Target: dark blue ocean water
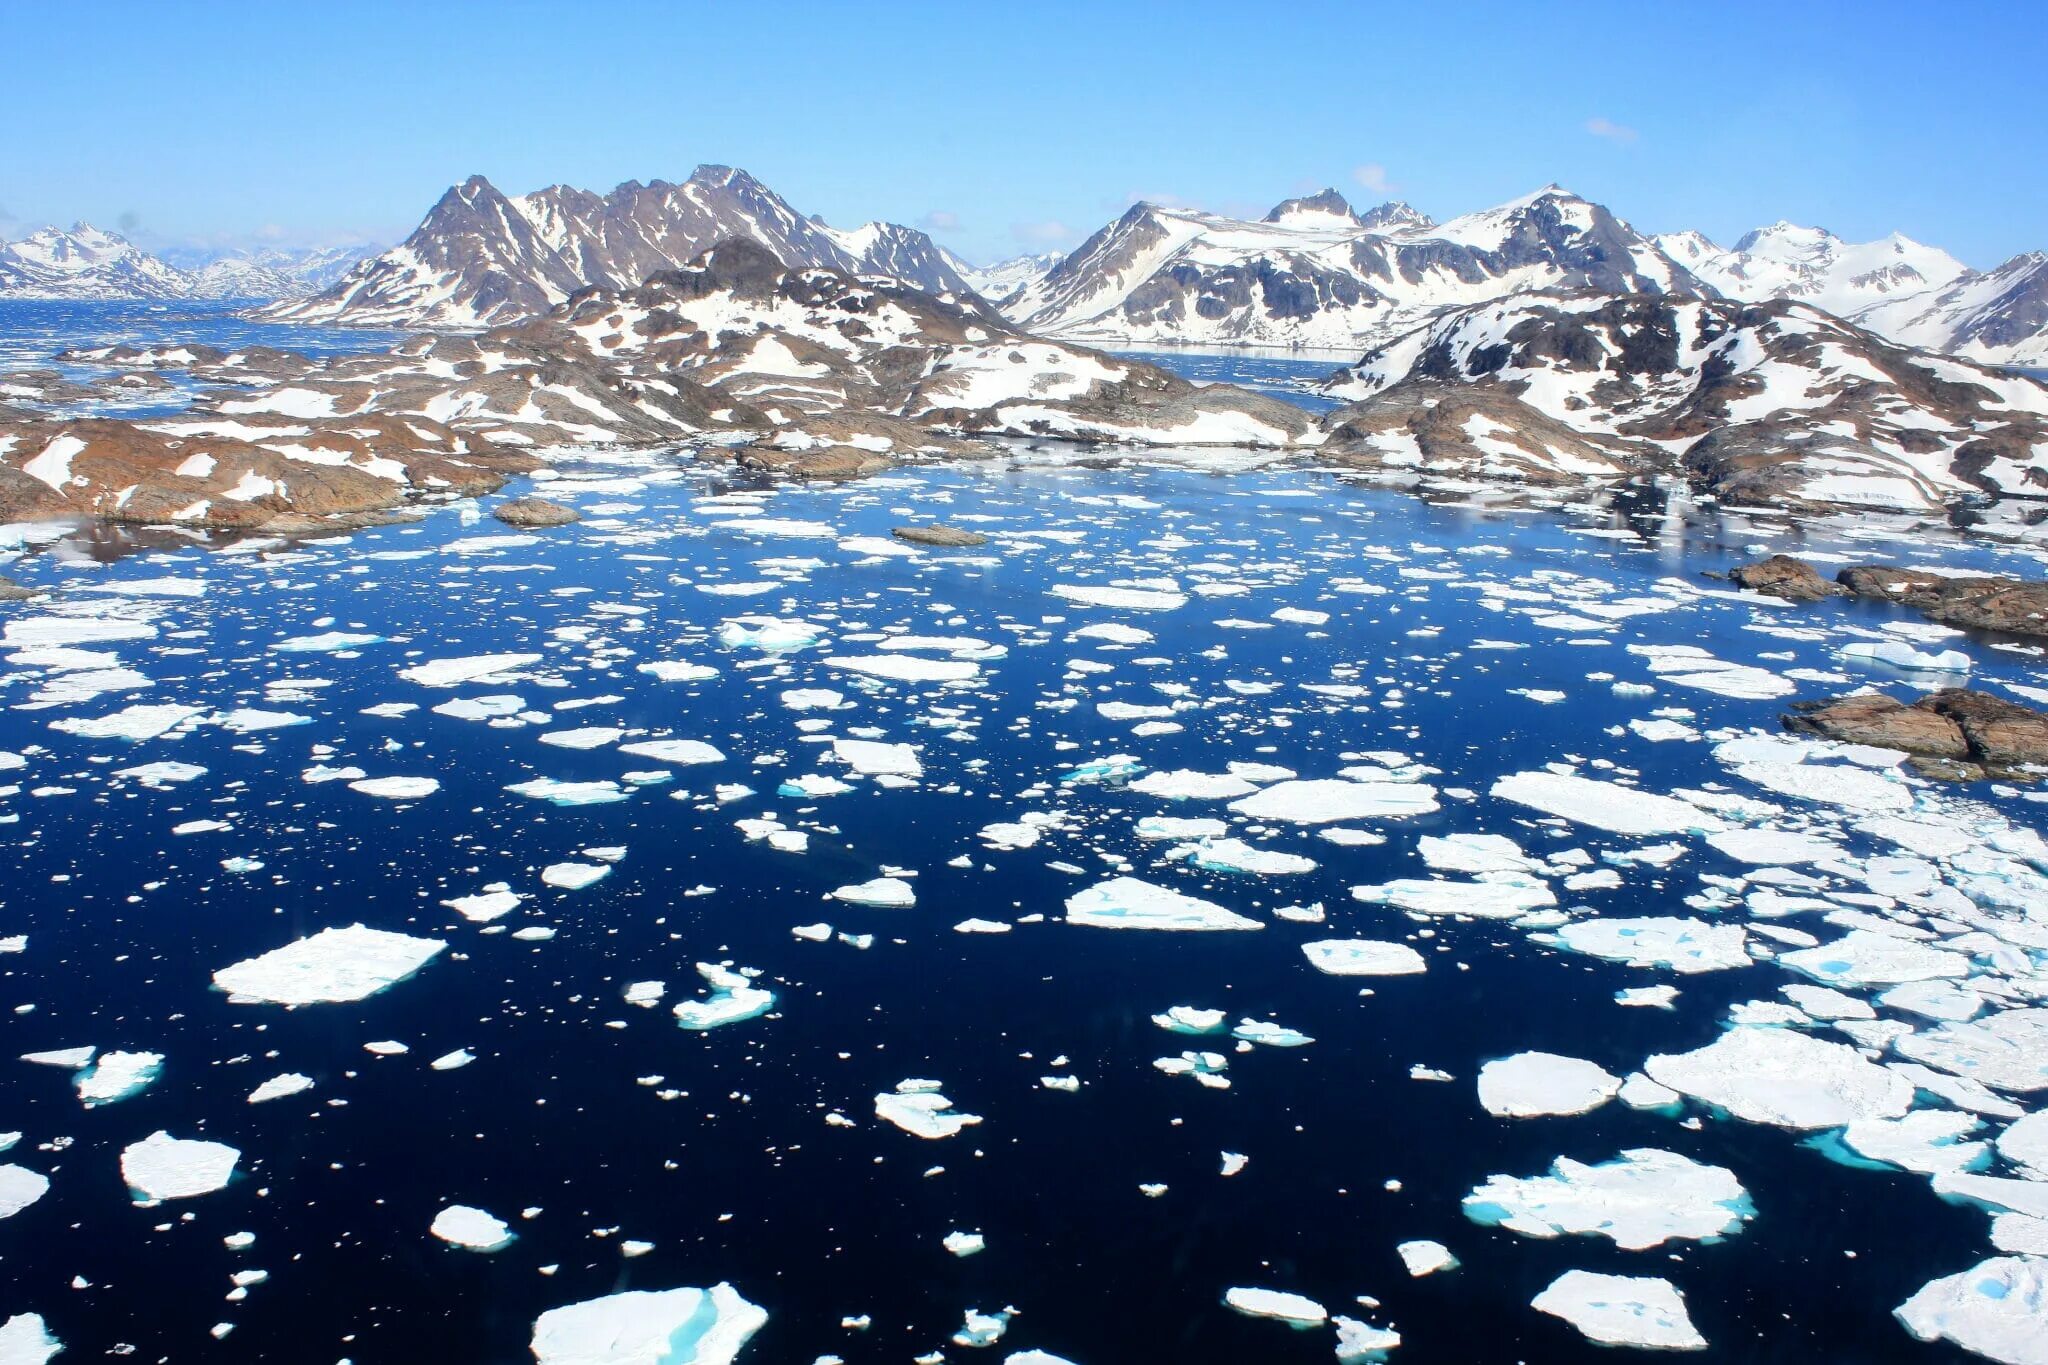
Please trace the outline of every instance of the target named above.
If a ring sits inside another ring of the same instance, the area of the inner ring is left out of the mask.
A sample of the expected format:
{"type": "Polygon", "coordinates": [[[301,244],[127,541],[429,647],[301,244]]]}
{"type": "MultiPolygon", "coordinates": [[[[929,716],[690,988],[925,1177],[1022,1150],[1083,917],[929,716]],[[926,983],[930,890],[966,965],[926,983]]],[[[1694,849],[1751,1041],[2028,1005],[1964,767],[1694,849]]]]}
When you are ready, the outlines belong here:
{"type": "MultiPolygon", "coordinates": [[[[462,509],[315,544],[135,555],[107,565],[53,546],[0,567],[56,604],[0,607],[0,627],[113,600],[155,637],[101,645],[153,685],[32,711],[49,669],[17,661],[0,676],[0,749],[28,758],[0,784],[0,935],[27,934],[25,951],[0,958],[6,1057],[85,1043],[166,1053],[163,1078],[135,1098],[84,1111],[62,1071],[7,1062],[3,1127],[27,1135],[6,1158],[51,1176],[50,1194],[0,1226],[0,1314],[39,1311],[74,1359],[519,1361],[538,1312],[623,1289],[730,1282],[771,1314],[749,1361],[980,1359],[1038,1347],[1082,1364],[1329,1361],[1333,1336],[1234,1315],[1218,1299],[1234,1284],[1289,1290],[1403,1332],[1397,1362],[1584,1362],[1594,1348],[1527,1302],[1567,1268],[1669,1276],[1721,1362],[1943,1362],[1971,1357],[1911,1340],[1888,1316],[1920,1284],[1988,1256],[1984,1215],[1937,1201],[1922,1177],[1833,1165],[1784,1132],[1706,1116],[1696,1128],[1613,1104],[1581,1118],[1492,1119],[1471,1082],[1483,1060],[1537,1047],[1632,1071],[1646,1055],[1709,1043],[1728,1004],[1772,996],[1789,975],[1770,965],[1682,978],[1547,950],[1499,922],[1418,923],[1350,898],[1349,886],[1423,874],[1421,834],[1505,832],[1534,852],[1620,852],[1658,841],[1548,825],[1486,792],[1499,775],[1592,758],[1651,791],[1740,782],[1698,742],[1651,743],[1615,726],[1675,707],[1702,733],[1774,731],[1784,701],[1732,698],[1656,680],[1629,644],[1697,645],[1718,658],[1906,687],[1903,678],[1845,669],[1835,650],[1907,619],[1860,603],[1786,609],[1721,598],[1703,574],[1771,550],[2031,568],[2022,554],[1935,539],[1846,541],[1662,504],[1511,513],[1429,503],[1313,469],[1069,468],[1047,453],[811,489],[731,483],[685,453],[622,457],[546,484],[590,519],[524,541],[462,509]],[[1232,833],[1319,864],[1289,878],[1195,871],[1131,831],[1143,815],[1230,816],[1226,808],[1058,780],[1087,759],[1129,753],[1157,771],[1260,761],[1320,778],[1382,750],[1428,765],[1444,808],[1416,819],[1356,822],[1387,842],[1344,848],[1283,824],[1232,833]],[[1759,1217],[1726,1243],[1627,1253],[1593,1237],[1540,1241],[1465,1221],[1458,1200],[1485,1177],[1657,1146],[1735,1170],[1759,1217]],[[361,922],[450,943],[419,975],[359,1004],[232,1005],[207,985],[212,971],[326,927],[361,922]],[[540,734],[591,725],[712,742],[728,756],[609,805],[558,807],[504,790],[531,777],[608,781],[657,762],[541,744],[540,734]],[[1059,924],[1064,898],[1127,870],[1268,922],[1256,933],[1152,934],[1059,924]],[[243,1173],[227,1190],[149,1210],[130,1205],[117,1168],[121,1148],[159,1128],[241,1148],[243,1173]],[[1230,1090],[1205,1090],[1150,1063],[1211,1041],[1162,1032],[1149,1015],[1182,1003],[1293,1026],[1315,1043],[1231,1054],[1230,1090]],[[1007,645],[963,685],[864,683],[824,660],[873,652],[886,631],[1007,645]],[[240,733],[212,725],[145,742],[76,738],[50,723],[165,702],[289,712],[305,723],[240,733]],[[819,733],[919,745],[921,784],[793,800],[777,784],[833,767],[819,733]],[[781,999],[772,1015],[696,1035],[668,1017],[703,960],[759,968],[781,999]],[[1326,936],[1405,939],[1427,955],[1425,976],[1368,980],[1317,975],[1297,945],[1326,936]],[[920,1076],[984,1121],[950,1140],[922,1141],[875,1120],[872,1097],[920,1076]],[[877,557],[866,539],[932,517],[997,535],[986,552],[877,557]],[[421,661],[503,651],[543,656],[512,680],[440,690],[398,676],[421,661]],[[442,1246],[426,1228],[447,1203],[476,1204],[512,1222],[520,1240],[490,1257],[442,1246]],[[1076,606],[1052,587],[1169,577],[1191,596],[1170,612],[1076,606]],[[718,643],[723,621],[755,614],[814,623],[820,644],[775,657],[718,643]],[[545,942],[485,931],[439,904],[503,880],[529,897],[500,927],[555,929],[545,942]],[[301,777],[315,762],[440,781],[433,796],[400,804],[301,777]],[[915,909],[868,910],[824,898],[887,867],[916,869],[915,909]],[[450,698],[513,693],[547,720],[505,729],[432,712],[450,698]],[[608,877],[581,892],[542,886],[539,869],[597,846],[626,850],[608,877]],[[337,629],[387,637],[354,657],[276,653],[277,641],[337,629]],[[1531,612],[1630,602],[1661,604],[1598,629],[1546,627],[1531,612]],[[999,1347],[947,1346],[965,1309],[1019,1309],[999,1347]],[[1393,1247],[1423,1236],[1449,1244],[1463,1268],[1410,1280],[1393,1247]],[[1139,736],[1096,705],[1176,703],[1180,732],[1139,736]],[[1035,848],[989,849],[977,831],[1033,813],[1057,817],[1035,848]],[[733,821],[769,813],[811,835],[801,855],[745,839],[733,821]],[[158,759],[202,765],[206,774],[162,792],[116,774],[158,759]],[[1667,980],[1684,990],[1673,1012],[1616,1007],[1615,990],[1667,980]],[[307,1094],[250,1107],[248,1091],[286,1070],[315,1077],[307,1094]],[[163,577],[204,582],[198,597],[91,593],[163,577]],[[780,699],[789,688],[839,689],[848,709],[795,712],[780,699]],[[876,939],[868,950],[791,936],[819,920],[876,939]],[[660,684],[640,663],[709,664],[709,681],[660,684]],[[1154,634],[1130,649],[1073,632],[1105,621],[1154,634]],[[989,1249],[962,1260],[939,1246],[953,1229],[983,1232],[989,1249]],[[660,1009],[625,1003],[627,983],[666,980],[660,1009]],[[1327,924],[1271,920],[1273,908],[1318,902],[1327,924]],[[954,932],[969,917],[1014,923],[1004,935],[954,932]],[[462,1046],[478,1060],[442,1073],[427,1061],[462,1046]],[[1272,619],[1287,607],[1329,613],[1321,626],[1272,619]],[[270,1272],[234,1303],[231,1272],[270,1272]],[[755,597],[702,589],[769,582],[755,597]]],[[[1625,867],[1623,886],[1563,897],[1597,914],[1665,914],[1736,863],[1684,836],[1677,863],[1625,867]]],[[[1979,686],[2048,686],[2039,655],[1965,639],[1979,686]]],[[[2020,792],[1975,789],[1987,813],[2033,827],[2043,809],[2020,792]]]]}

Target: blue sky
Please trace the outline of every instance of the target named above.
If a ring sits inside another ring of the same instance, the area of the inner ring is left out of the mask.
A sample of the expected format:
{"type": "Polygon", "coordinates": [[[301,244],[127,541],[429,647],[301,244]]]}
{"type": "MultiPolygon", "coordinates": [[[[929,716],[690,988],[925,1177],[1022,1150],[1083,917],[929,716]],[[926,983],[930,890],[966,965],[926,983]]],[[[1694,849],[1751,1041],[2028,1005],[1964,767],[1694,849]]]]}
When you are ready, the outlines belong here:
{"type": "Polygon", "coordinates": [[[1398,196],[1441,218],[1560,181],[1651,232],[1694,226],[1723,242],[1782,216],[1863,240],[1898,229],[1982,267],[2048,242],[2043,16],[2021,3],[1538,4],[1110,3],[605,3],[102,3],[7,3],[0,237],[83,217],[152,243],[402,237],[447,185],[478,171],[511,194],[559,181],[603,190],[625,179],[682,178],[700,161],[745,166],[799,207],[845,227],[876,217],[920,225],[977,261],[1074,244],[1140,196],[1242,213],[1327,183],[1363,204],[1398,196]]]}

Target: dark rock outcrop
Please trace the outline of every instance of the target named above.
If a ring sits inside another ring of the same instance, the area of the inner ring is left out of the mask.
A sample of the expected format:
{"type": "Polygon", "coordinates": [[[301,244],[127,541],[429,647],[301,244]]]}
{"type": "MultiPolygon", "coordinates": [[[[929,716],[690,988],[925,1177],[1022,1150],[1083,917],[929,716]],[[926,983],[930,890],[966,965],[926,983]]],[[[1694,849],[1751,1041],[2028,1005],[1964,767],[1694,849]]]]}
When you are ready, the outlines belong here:
{"type": "Polygon", "coordinates": [[[2048,714],[1977,690],[1945,688],[1908,705],[1883,693],[1865,693],[1838,699],[1795,703],[1783,719],[1785,729],[1842,741],[1892,749],[1938,762],[1921,770],[1940,776],[2039,776],[2048,766],[2048,714]]]}
{"type": "Polygon", "coordinates": [[[1837,575],[1838,582],[1855,597],[1893,602],[1914,608],[1936,622],[1964,628],[1988,630],[2048,638],[2048,583],[1995,576],[1952,577],[1916,570],[1870,565],[1847,568],[1837,575]]]}
{"type": "Polygon", "coordinates": [[[524,497],[503,503],[493,509],[493,516],[507,525],[523,529],[536,529],[556,527],[581,522],[582,516],[575,508],[537,497],[524,497]]]}
{"type": "Polygon", "coordinates": [[[986,545],[988,537],[979,533],[938,523],[928,525],[895,527],[892,531],[892,536],[910,543],[949,548],[968,548],[986,545]]]}
{"type": "Polygon", "coordinates": [[[1846,594],[1847,590],[1823,577],[1809,563],[1783,554],[1731,570],[1728,578],[1739,586],[1758,593],[1794,601],[1809,602],[1846,594]]]}

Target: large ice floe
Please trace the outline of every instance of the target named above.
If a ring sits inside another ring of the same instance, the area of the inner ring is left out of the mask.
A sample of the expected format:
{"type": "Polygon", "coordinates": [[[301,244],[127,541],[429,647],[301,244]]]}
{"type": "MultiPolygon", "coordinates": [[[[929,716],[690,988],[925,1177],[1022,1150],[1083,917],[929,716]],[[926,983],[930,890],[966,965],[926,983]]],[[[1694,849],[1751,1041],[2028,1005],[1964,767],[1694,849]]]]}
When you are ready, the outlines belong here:
{"type": "Polygon", "coordinates": [[[2002,1256],[1983,1260],[1976,1267],[1931,1281],[1897,1308],[1896,1316],[1915,1337],[1928,1342],[1945,1339],[1972,1352],[2009,1365],[2048,1365],[2048,1256],[2002,1256]]]}
{"type": "Polygon", "coordinates": [[[363,1000],[413,975],[447,947],[447,942],[373,929],[359,924],[322,930],[316,934],[214,972],[213,983],[237,1004],[267,1003],[291,1006],[363,1000]]]}
{"type": "Polygon", "coordinates": [[[723,1281],[707,1289],[687,1287],[659,1291],[631,1290],[548,1310],[535,1319],[530,1346],[536,1365],[733,1365],[749,1341],[767,1322],[768,1314],[723,1281]]]}
{"type": "Polygon", "coordinates": [[[1478,1096],[1482,1107],[1495,1116],[1519,1118],[1585,1113],[1606,1103],[1621,1090],[1622,1080],[1591,1061],[1545,1052],[1525,1052],[1484,1064],[1477,1078],[1478,1096]]]}
{"type": "Polygon", "coordinates": [[[175,1138],[161,1129],[123,1149],[120,1162],[123,1178],[139,1202],[150,1203],[201,1196],[226,1187],[242,1155],[235,1147],[211,1140],[175,1138]]]}
{"type": "Polygon", "coordinates": [[[1176,931],[1248,930],[1262,928],[1262,923],[1207,901],[1131,877],[1114,877],[1067,898],[1066,904],[1067,923],[1092,927],[1176,931]]]}
{"type": "Polygon", "coordinates": [[[1782,1027],[1736,1027],[1691,1053],[1650,1055],[1643,1070],[1660,1085],[1725,1110],[1738,1119],[1800,1130],[1832,1128],[1860,1119],[1896,1118],[1906,1113],[1913,1101],[1915,1086],[1900,1074],[1868,1060],[1855,1047],[1782,1027]]]}
{"type": "Polygon", "coordinates": [[[1711,1241],[1739,1231],[1756,1212],[1733,1172],[1667,1151],[1643,1148],[1625,1151],[1611,1161],[1591,1165],[1565,1157],[1558,1158],[1547,1175],[1525,1178],[1493,1175],[1463,1200],[1465,1216],[1481,1224],[1502,1226],[1531,1237],[1548,1238],[1569,1234],[1605,1236],[1625,1250],[1645,1250],[1673,1240],[1711,1241]]]}
{"type": "Polygon", "coordinates": [[[1607,1346],[1627,1346],[1660,1350],[1704,1350],[1708,1344],[1692,1323],[1683,1294],[1667,1280],[1658,1277],[1610,1275],[1572,1269],[1561,1275],[1532,1300],[1532,1307],[1568,1322],[1592,1342],[1607,1346]]]}

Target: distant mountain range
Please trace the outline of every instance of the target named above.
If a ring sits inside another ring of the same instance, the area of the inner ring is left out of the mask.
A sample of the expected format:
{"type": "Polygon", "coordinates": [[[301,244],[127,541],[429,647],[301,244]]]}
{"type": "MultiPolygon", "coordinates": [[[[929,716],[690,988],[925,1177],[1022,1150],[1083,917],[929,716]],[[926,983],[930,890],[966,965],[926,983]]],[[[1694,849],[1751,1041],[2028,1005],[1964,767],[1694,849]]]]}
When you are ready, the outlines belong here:
{"type": "Polygon", "coordinates": [[[1361,211],[1332,189],[1282,202],[1258,221],[1139,202],[1067,255],[1046,253],[976,268],[914,229],[881,221],[843,231],[803,214],[743,170],[701,165],[685,182],[626,182],[605,195],[561,185],[510,197],[479,176],[448,189],[407,240],[385,252],[253,253],[217,259],[155,257],[85,223],[0,247],[0,297],[228,297],[276,300],[268,315],[284,320],[470,331],[541,315],[585,288],[629,289],[730,237],[755,241],[786,265],[885,279],[946,297],[980,296],[1026,332],[1097,345],[1240,344],[1364,351],[1384,345],[1450,311],[1534,291],[1808,303],[1898,343],[2000,365],[2048,366],[2048,253],[2024,253],[1990,271],[1974,271],[1939,249],[1899,236],[1852,244],[1822,229],[1777,222],[1722,248],[1695,231],[1646,236],[1607,209],[1556,186],[1441,223],[1397,201],[1361,211]]]}
{"type": "Polygon", "coordinates": [[[44,228],[23,239],[0,246],[0,298],[107,300],[138,299],[272,299],[310,294],[326,288],[376,247],[365,245],[319,249],[218,252],[186,248],[155,255],[138,248],[122,236],[79,221],[69,229],[44,228]]]}
{"type": "Polygon", "coordinates": [[[447,191],[410,236],[316,296],[271,310],[281,319],[471,329],[540,315],[583,288],[632,289],[657,272],[679,268],[722,239],[745,238],[764,246],[785,265],[887,277],[937,295],[973,296],[955,261],[921,231],[879,221],[845,232],[803,215],[746,172],[723,166],[701,166],[682,184],[627,182],[605,195],[559,185],[512,198],[478,175],[447,191]]]}
{"type": "Polygon", "coordinates": [[[1731,251],[1692,231],[1647,237],[1604,208],[1553,184],[1513,202],[1438,224],[1400,203],[1358,213],[1334,190],[1285,202],[1257,222],[1147,203],[1137,204],[1052,268],[999,300],[1004,314],[1031,332],[1101,344],[1224,343],[1346,348],[1379,346],[1450,310],[1533,290],[1588,290],[1603,294],[1651,293],[1755,302],[1779,298],[1806,301],[1898,342],[2006,365],[2048,365],[2048,255],[2025,253],[1989,272],[1972,271],[1944,252],[1896,235],[1868,244],[1850,244],[1821,229],[1781,223],[1745,235],[1731,251]]]}

